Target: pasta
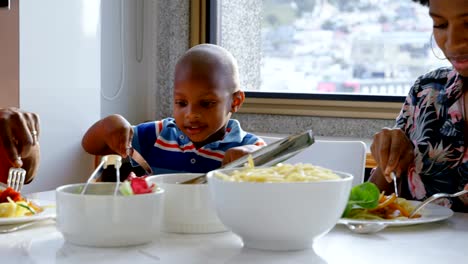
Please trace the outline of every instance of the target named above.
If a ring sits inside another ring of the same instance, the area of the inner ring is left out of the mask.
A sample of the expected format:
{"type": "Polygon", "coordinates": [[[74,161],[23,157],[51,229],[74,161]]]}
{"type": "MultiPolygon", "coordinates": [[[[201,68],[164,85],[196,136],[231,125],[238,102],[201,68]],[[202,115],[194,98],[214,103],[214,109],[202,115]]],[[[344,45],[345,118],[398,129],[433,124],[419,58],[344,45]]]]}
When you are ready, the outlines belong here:
{"type": "Polygon", "coordinates": [[[28,200],[24,198],[17,192],[10,188],[0,191],[0,217],[17,217],[28,216],[36,214],[44,210],[41,207],[28,200]]]}
{"type": "Polygon", "coordinates": [[[294,165],[290,164],[278,164],[272,167],[259,167],[255,168],[251,159],[250,158],[247,166],[241,169],[235,171],[230,175],[217,171],[215,172],[215,176],[226,181],[243,182],[266,182],[270,183],[281,182],[307,182],[342,179],[331,170],[322,167],[306,164],[299,163],[294,165]]]}

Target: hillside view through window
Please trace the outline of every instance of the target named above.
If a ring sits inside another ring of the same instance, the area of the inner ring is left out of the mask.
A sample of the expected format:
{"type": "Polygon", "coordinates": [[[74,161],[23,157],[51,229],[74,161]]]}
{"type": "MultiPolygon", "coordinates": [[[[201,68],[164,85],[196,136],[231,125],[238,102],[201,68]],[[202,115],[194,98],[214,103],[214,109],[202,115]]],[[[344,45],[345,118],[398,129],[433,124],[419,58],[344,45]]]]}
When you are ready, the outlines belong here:
{"type": "Polygon", "coordinates": [[[434,68],[449,65],[431,38],[432,22],[428,14],[428,8],[410,0],[263,0],[262,19],[262,41],[261,86],[255,91],[266,92],[299,93],[326,93],[405,96],[418,76],[434,68]]]}

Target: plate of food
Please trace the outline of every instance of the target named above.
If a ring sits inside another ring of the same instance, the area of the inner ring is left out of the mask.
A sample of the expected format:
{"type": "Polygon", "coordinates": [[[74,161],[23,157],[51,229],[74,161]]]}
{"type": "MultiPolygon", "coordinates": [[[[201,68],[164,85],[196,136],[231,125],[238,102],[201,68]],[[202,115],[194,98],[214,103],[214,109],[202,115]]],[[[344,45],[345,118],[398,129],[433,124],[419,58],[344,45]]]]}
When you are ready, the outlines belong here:
{"type": "Polygon", "coordinates": [[[449,208],[435,204],[429,204],[420,211],[420,213],[409,219],[409,216],[413,209],[422,202],[414,201],[396,197],[395,194],[387,195],[381,193],[375,185],[369,182],[365,182],[352,188],[347,207],[342,217],[338,222],[340,224],[366,224],[379,223],[389,226],[403,226],[435,222],[447,219],[453,215],[453,211],[449,208]]]}
{"type": "MultiPolygon", "coordinates": [[[[339,219],[338,224],[357,224],[380,223],[386,224],[389,226],[404,226],[418,224],[435,222],[447,219],[453,215],[453,211],[449,208],[435,204],[429,204],[422,210],[420,216],[415,218],[410,218],[402,216],[391,219],[381,219],[377,218],[373,219],[353,218],[343,218],[339,219]]],[[[407,201],[415,207],[422,202],[416,201],[407,201]]]]}
{"type": "Polygon", "coordinates": [[[22,223],[26,222],[37,221],[52,218],[56,216],[55,203],[51,201],[35,200],[31,200],[24,197],[19,193],[10,188],[5,188],[7,189],[0,190],[0,225],[10,225],[22,223]]]}

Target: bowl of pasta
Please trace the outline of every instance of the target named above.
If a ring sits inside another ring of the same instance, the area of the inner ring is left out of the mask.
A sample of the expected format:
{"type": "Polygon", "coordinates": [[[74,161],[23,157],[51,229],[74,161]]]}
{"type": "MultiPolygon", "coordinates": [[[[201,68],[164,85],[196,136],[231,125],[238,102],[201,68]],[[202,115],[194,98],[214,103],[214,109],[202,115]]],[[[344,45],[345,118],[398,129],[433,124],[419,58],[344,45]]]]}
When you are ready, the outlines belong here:
{"type": "Polygon", "coordinates": [[[155,183],[165,190],[164,209],[162,224],[162,230],[166,232],[177,233],[213,233],[226,231],[226,227],[221,222],[217,216],[211,196],[207,184],[182,184],[180,183],[206,174],[196,173],[174,173],[170,174],[162,174],[148,177],[148,181],[155,183]]]}
{"type": "Polygon", "coordinates": [[[351,189],[353,176],[347,173],[332,171],[328,169],[308,164],[279,164],[275,166],[262,168],[220,169],[208,173],[208,183],[218,216],[225,226],[240,237],[243,243],[244,247],[268,250],[299,250],[311,248],[315,240],[325,234],[334,227],[344,211],[351,189]]]}
{"type": "Polygon", "coordinates": [[[88,183],[86,190],[83,194],[84,183],[64,185],[56,188],[57,222],[57,227],[66,241],[77,245],[99,247],[117,247],[130,246],[148,243],[158,238],[160,231],[160,225],[162,217],[164,190],[155,186],[142,193],[134,193],[128,188],[129,184],[120,183],[120,192],[116,193],[116,184],[108,182],[88,183]]]}

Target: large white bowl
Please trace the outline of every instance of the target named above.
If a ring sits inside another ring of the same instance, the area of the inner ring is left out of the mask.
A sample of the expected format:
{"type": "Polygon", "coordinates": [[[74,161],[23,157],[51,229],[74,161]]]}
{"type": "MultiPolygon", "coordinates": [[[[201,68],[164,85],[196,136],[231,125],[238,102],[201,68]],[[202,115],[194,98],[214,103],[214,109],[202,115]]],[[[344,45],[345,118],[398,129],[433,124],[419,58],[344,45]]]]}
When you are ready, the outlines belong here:
{"type": "Polygon", "coordinates": [[[227,230],[217,216],[216,212],[207,184],[179,184],[179,183],[196,177],[203,174],[189,173],[176,173],[172,174],[164,174],[147,177],[148,182],[153,182],[165,190],[164,213],[162,228],[164,232],[183,233],[208,233],[223,232],[227,230]]]}
{"type": "Polygon", "coordinates": [[[57,216],[57,226],[59,230],[63,235],[66,241],[78,245],[102,247],[115,247],[136,245],[150,242],[158,238],[160,232],[160,228],[163,210],[163,195],[164,191],[162,189],[154,193],[128,196],[114,196],[113,194],[115,183],[94,183],[89,185],[85,195],[80,194],[84,184],[73,184],[61,186],[56,189],[57,216]]]}
{"type": "MultiPolygon", "coordinates": [[[[353,176],[346,173],[336,172],[342,179],[314,182],[276,183],[233,182],[220,179],[214,176],[215,171],[208,172],[208,182],[218,215],[223,224],[242,239],[244,247],[269,250],[298,250],[311,248],[314,240],[325,234],[334,227],[342,214],[347,203],[351,189],[353,176]]],[[[235,169],[219,169],[225,174],[231,174],[235,169]]]]}

